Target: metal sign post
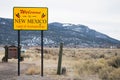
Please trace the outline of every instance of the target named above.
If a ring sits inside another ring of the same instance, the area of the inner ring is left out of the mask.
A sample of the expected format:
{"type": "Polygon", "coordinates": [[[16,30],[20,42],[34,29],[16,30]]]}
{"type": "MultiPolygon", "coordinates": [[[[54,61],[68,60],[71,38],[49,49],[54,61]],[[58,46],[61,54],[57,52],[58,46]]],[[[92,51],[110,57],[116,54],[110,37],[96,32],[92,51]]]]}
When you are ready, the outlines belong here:
{"type": "Polygon", "coordinates": [[[43,76],[43,29],[41,32],[41,76],[43,76]]]}
{"type": "Polygon", "coordinates": [[[20,30],[18,30],[18,76],[20,76],[20,55],[21,57],[20,52],[20,30]]]}
{"type": "Polygon", "coordinates": [[[14,30],[18,30],[18,76],[20,76],[20,60],[21,56],[20,55],[20,30],[41,30],[41,76],[43,76],[43,30],[48,30],[48,8],[46,7],[14,7],[13,10],[13,26],[14,30]]]}

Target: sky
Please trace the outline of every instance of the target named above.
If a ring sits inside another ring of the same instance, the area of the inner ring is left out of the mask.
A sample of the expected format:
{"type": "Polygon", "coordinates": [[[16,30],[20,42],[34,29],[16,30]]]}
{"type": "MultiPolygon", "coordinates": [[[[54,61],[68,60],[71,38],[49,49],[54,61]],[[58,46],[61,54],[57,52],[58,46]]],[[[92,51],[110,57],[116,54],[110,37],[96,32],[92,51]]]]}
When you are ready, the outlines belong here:
{"type": "Polygon", "coordinates": [[[68,23],[77,24],[82,24],[88,26],[90,28],[100,32],[106,34],[111,37],[116,39],[120,40],[120,6],[120,0],[1,0],[0,5],[0,17],[7,18],[13,18],[13,7],[48,7],[48,19],[49,23],[54,22],[68,23]]]}

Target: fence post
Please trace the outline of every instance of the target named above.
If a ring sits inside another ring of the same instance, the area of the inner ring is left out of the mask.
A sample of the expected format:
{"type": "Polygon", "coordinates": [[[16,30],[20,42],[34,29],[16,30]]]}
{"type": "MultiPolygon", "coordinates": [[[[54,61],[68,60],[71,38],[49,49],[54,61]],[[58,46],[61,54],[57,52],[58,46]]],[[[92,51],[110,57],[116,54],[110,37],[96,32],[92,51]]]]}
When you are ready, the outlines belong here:
{"type": "Polygon", "coordinates": [[[2,59],[2,62],[8,62],[8,46],[7,45],[3,48],[5,48],[5,55],[2,59]]]}
{"type": "Polygon", "coordinates": [[[61,73],[61,69],[62,59],[63,47],[63,43],[60,43],[60,47],[59,54],[58,64],[57,73],[59,76],[61,73]]]}

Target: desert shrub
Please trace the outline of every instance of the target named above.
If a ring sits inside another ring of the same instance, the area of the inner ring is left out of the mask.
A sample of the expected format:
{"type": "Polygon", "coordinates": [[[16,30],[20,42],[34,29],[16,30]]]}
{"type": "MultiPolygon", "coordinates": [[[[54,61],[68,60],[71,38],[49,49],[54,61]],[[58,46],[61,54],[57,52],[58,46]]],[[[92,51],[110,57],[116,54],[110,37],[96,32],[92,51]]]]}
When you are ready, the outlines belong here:
{"type": "Polygon", "coordinates": [[[78,76],[74,76],[73,80],[83,80],[78,76]]]}
{"type": "Polygon", "coordinates": [[[48,49],[44,49],[44,53],[49,53],[49,50],[48,49]]]}
{"type": "Polygon", "coordinates": [[[115,56],[119,55],[117,54],[119,53],[115,53],[115,56]]]}
{"type": "Polygon", "coordinates": [[[91,58],[96,59],[101,58],[105,58],[105,55],[103,54],[99,54],[95,53],[97,54],[90,54],[91,58]]]}
{"type": "MultiPolygon", "coordinates": [[[[105,80],[120,80],[120,68],[118,68],[111,66],[108,65],[108,61],[106,59],[102,58],[94,60],[84,60],[80,62],[75,64],[74,69],[75,67],[77,72],[78,71],[77,73],[80,75],[84,75],[82,74],[87,75],[85,74],[89,75],[94,74],[92,75],[97,74],[98,74],[100,79],[105,80]]],[[[113,58],[110,60],[114,61],[114,59],[116,64],[116,60],[119,60],[118,57],[116,58],[113,59],[113,58]]]]}
{"type": "Polygon", "coordinates": [[[52,56],[49,54],[45,54],[44,57],[44,59],[50,59],[52,56]]]}
{"type": "Polygon", "coordinates": [[[101,53],[100,58],[105,58],[105,56],[106,55],[102,54],[101,53]]]}
{"type": "Polygon", "coordinates": [[[113,67],[108,67],[110,66],[102,68],[99,72],[99,77],[103,80],[108,80],[109,79],[109,75],[111,71],[112,73],[113,67]]]}
{"type": "Polygon", "coordinates": [[[28,54],[24,54],[24,55],[21,56],[25,58],[30,58],[32,56],[28,54]]]}
{"type": "Polygon", "coordinates": [[[120,66],[120,56],[116,56],[114,57],[109,60],[108,61],[108,65],[114,67],[115,68],[119,68],[120,66]]]}
{"type": "Polygon", "coordinates": [[[54,60],[57,60],[57,57],[55,56],[54,55],[52,59],[54,60]]]}
{"type": "Polygon", "coordinates": [[[118,69],[113,70],[108,77],[109,80],[120,80],[120,68],[116,68],[118,69]]]}
{"type": "Polygon", "coordinates": [[[22,55],[23,58],[34,59],[40,58],[40,54],[36,53],[26,53],[22,55]]]}
{"type": "Polygon", "coordinates": [[[40,57],[40,54],[35,54],[35,57],[38,58],[40,57]]]}
{"type": "Polygon", "coordinates": [[[78,74],[83,74],[84,73],[91,74],[95,74],[99,73],[99,72],[102,68],[107,66],[107,62],[103,59],[98,59],[100,60],[87,60],[81,63],[76,64],[75,67],[78,71],[78,74]]]}
{"type": "Polygon", "coordinates": [[[26,71],[25,74],[30,75],[35,75],[40,74],[40,68],[37,66],[33,66],[29,67],[26,71]]]}
{"type": "MultiPolygon", "coordinates": [[[[38,53],[42,52],[41,51],[41,49],[37,48],[35,48],[35,52],[38,53]]],[[[49,50],[48,49],[44,49],[43,52],[45,53],[49,53],[49,50]]]]}
{"type": "Polygon", "coordinates": [[[99,59],[95,61],[94,61],[89,65],[88,66],[89,71],[93,73],[92,74],[100,73],[98,72],[103,68],[107,66],[107,64],[105,60],[106,59],[99,59]]]}
{"type": "Polygon", "coordinates": [[[97,54],[90,54],[91,58],[95,59],[99,58],[99,55],[97,54]]]}
{"type": "Polygon", "coordinates": [[[102,69],[101,70],[99,74],[99,77],[103,80],[120,80],[120,68],[114,69],[116,68],[110,67],[106,67],[102,69]]]}

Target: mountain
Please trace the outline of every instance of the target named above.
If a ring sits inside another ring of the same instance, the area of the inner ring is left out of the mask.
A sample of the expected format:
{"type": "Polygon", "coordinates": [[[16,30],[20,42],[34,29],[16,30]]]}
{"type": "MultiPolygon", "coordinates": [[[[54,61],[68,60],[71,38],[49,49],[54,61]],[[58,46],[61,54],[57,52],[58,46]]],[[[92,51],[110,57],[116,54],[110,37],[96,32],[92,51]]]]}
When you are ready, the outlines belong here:
{"type": "MultiPolygon", "coordinates": [[[[81,24],[77,25],[68,23],[64,23],[52,22],[54,23],[49,23],[48,29],[49,27],[48,31],[44,31],[44,45],[47,46],[58,46],[60,42],[63,42],[64,44],[64,46],[73,47],[103,47],[116,46],[120,46],[120,41],[117,40],[110,37],[106,35],[89,28],[90,27],[83,25],[79,25],[81,24]]],[[[17,43],[17,31],[14,31],[13,28],[13,23],[12,19],[2,18],[0,18],[0,45],[16,45],[17,43]]],[[[35,46],[40,45],[41,37],[41,32],[39,31],[20,31],[21,33],[21,45],[26,46],[35,46]]]]}

